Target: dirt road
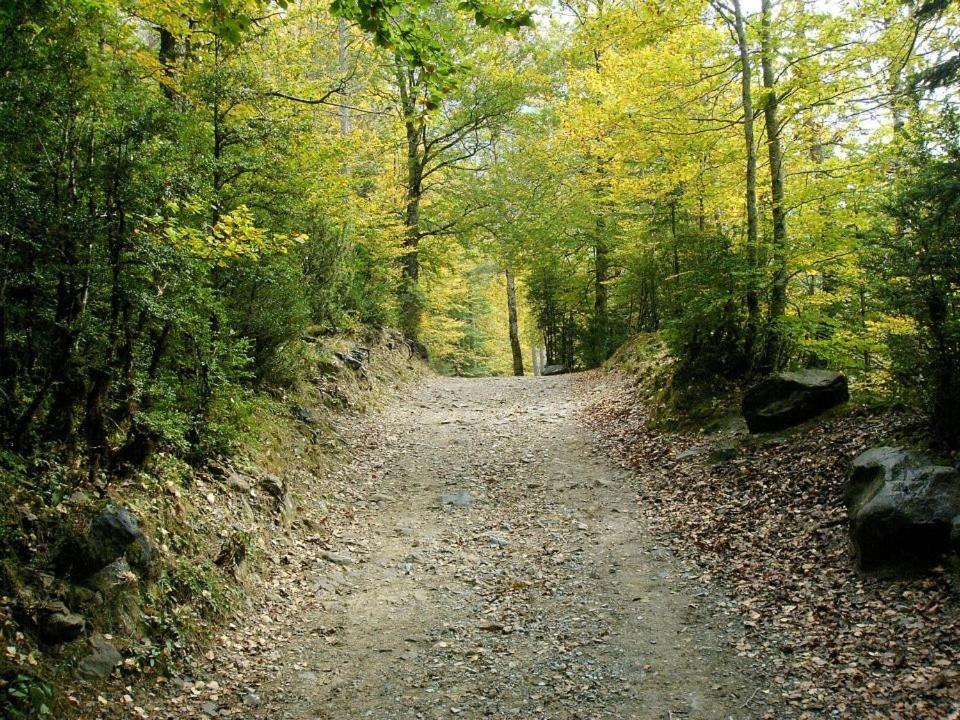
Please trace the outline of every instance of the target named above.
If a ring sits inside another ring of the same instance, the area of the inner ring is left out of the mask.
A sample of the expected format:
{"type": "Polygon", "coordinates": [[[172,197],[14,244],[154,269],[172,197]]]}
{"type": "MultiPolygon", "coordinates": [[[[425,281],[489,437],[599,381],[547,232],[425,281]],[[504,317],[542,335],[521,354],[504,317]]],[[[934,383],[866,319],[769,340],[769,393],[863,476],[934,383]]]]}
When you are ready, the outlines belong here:
{"type": "Polygon", "coordinates": [[[767,688],[735,654],[736,621],[722,611],[724,598],[669,552],[644,528],[629,475],[594,453],[591,439],[577,422],[578,393],[589,392],[570,377],[467,380],[434,377],[350,431],[353,458],[335,479],[351,498],[348,523],[323,543],[277,549],[282,570],[271,579],[265,601],[222,637],[205,670],[176,688],[157,717],[229,717],[277,720],[463,718],[641,719],[762,718],[768,705],[767,688]]]}

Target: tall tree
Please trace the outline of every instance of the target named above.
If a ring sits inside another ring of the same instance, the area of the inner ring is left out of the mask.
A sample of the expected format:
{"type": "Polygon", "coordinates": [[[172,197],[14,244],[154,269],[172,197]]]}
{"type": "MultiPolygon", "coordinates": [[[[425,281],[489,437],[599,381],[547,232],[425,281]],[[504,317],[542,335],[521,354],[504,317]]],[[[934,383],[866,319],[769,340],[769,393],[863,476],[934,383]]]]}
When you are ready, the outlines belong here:
{"type": "Polygon", "coordinates": [[[518,319],[518,309],[514,273],[508,268],[504,271],[506,283],[506,295],[508,311],[509,336],[513,365],[513,373],[517,376],[524,376],[523,355],[520,341],[518,319]]]}
{"type": "MultiPolygon", "coordinates": [[[[401,290],[401,327],[410,338],[417,339],[423,311],[422,291],[419,286],[422,242],[426,239],[453,235],[457,227],[466,221],[477,207],[460,206],[447,216],[423,215],[425,197],[443,187],[457,174],[476,172],[482,165],[497,135],[517,112],[525,93],[526,77],[520,72],[511,77],[494,69],[494,63],[507,61],[510,55],[507,51],[494,49],[492,53],[479,53],[474,45],[474,68],[461,76],[458,86],[435,110],[429,110],[431,91],[425,72],[398,55],[394,59],[394,74],[397,96],[397,109],[404,131],[403,221],[404,225],[403,283],[401,290]]],[[[474,36],[470,42],[477,43],[480,39],[474,36]]]]}
{"type": "MultiPolygon", "coordinates": [[[[732,27],[735,36],[740,65],[741,93],[743,120],[743,137],[745,160],[746,245],[748,266],[755,274],[758,270],[759,256],[759,224],[757,204],[757,155],[755,135],[751,52],[748,40],[746,22],[740,0],[732,0],[732,10],[720,2],[715,2],[714,6],[723,19],[732,27]]],[[[760,330],[760,306],[756,275],[748,281],[746,296],[748,319],[746,334],[746,356],[753,357],[760,330]]]]}
{"type": "Polygon", "coordinates": [[[787,303],[787,255],[788,245],[784,183],[784,161],[781,143],[782,128],[779,113],[779,104],[775,65],[777,49],[774,43],[772,9],[772,0],[761,0],[761,60],[764,95],[763,102],[771,188],[773,259],[773,272],[765,344],[761,361],[761,370],[772,370],[781,368],[786,362],[782,347],[784,330],[781,326],[787,303]]]}

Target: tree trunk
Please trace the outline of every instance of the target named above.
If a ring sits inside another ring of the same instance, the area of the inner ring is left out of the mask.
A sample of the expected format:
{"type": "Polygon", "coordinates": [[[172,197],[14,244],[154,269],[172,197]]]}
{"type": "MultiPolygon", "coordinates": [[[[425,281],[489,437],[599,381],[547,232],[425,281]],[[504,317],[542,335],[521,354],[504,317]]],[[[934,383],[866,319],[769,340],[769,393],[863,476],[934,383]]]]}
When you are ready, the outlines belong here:
{"type": "Polygon", "coordinates": [[[677,209],[677,200],[673,199],[670,204],[671,235],[673,256],[673,273],[676,278],[680,273],[679,254],[676,211],[677,209]]]}
{"type": "MultiPolygon", "coordinates": [[[[741,65],[741,87],[744,118],[744,142],[746,153],[746,185],[745,189],[747,220],[747,235],[746,246],[748,265],[751,272],[756,272],[758,265],[758,221],[756,184],[757,170],[757,161],[754,128],[754,114],[752,94],[752,75],[751,62],[745,23],[740,0],[733,0],[734,14],[734,25],[741,65]]],[[[752,277],[746,292],[746,302],[748,313],[748,323],[745,349],[748,356],[752,356],[756,344],[759,322],[759,297],[756,285],[756,277],[752,277]]]]}
{"type": "Polygon", "coordinates": [[[515,376],[524,376],[524,371],[522,353],[519,336],[517,305],[514,273],[508,267],[505,271],[507,291],[507,296],[509,331],[509,335],[513,361],[513,371],[515,376]]]}
{"type": "Polygon", "coordinates": [[[782,320],[786,310],[787,290],[787,245],[788,241],[784,200],[784,181],[780,126],[775,82],[774,53],[771,24],[772,0],[762,0],[761,58],[763,85],[765,90],[764,113],[770,169],[773,231],[773,256],[774,264],[763,366],[763,370],[776,370],[784,365],[782,320]]]}
{"type": "Polygon", "coordinates": [[[595,294],[594,361],[598,366],[606,359],[609,342],[608,333],[608,293],[607,284],[609,269],[608,249],[603,235],[604,227],[602,221],[598,226],[598,235],[594,249],[595,255],[595,276],[594,280],[595,294]]]}
{"type": "Polygon", "coordinates": [[[177,43],[176,38],[167,28],[159,27],[159,42],[158,59],[163,68],[163,75],[166,81],[161,84],[163,93],[168,100],[173,100],[175,97],[175,92],[172,84],[175,72],[174,65],[177,59],[177,43]]]}
{"type": "MultiPolygon", "coordinates": [[[[608,247],[606,240],[606,223],[603,202],[603,185],[606,181],[606,170],[604,161],[601,157],[598,161],[597,171],[599,182],[596,188],[601,213],[597,223],[597,236],[594,248],[595,258],[595,297],[593,351],[595,365],[600,365],[606,360],[609,353],[608,293],[607,288],[609,269],[608,247]]],[[[598,77],[602,77],[603,71],[600,49],[595,48],[593,52],[594,58],[594,71],[598,77]]],[[[596,5],[598,19],[602,18],[604,9],[602,1],[596,5]]]]}
{"type": "Polygon", "coordinates": [[[424,167],[422,150],[423,130],[422,121],[416,120],[416,100],[412,93],[415,80],[411,71],[404,68],[398,58],[396,72],[403,113],[406,138],[407,174],[404,215],[404,254],[402,262],[402,285],[400,295],[400,316],[401,328],[409,339],[418,340],[423,307],[423,301],[419,286],[419,269],[418,246],[420,235],[420,210],[424,167]]]}
{"type": "MultiPolygon", "coordinates": [[[[338,71],[341,77],[341,82],[346,83],[348,69],[347,47],[348,49],[348,32],[346,22],[341,16],[338,20],[338,71]]],[[[339,114],[341,133],[345,135],[350,133],[351,125],[349,110],[345,101],[340,103],[339,114]]],[[[346,89],[344,85],[344,96],[346,96],[346,89]]]]}

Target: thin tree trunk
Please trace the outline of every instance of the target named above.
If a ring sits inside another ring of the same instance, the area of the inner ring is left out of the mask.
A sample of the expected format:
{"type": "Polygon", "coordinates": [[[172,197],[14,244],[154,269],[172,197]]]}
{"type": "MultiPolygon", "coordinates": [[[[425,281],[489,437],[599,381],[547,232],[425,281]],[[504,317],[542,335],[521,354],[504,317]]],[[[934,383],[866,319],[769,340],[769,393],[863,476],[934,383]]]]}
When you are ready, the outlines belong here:
{"type": "Polygon", "coordinates": [[[407,178],[404,214],[405,234],[404,240],[405,252],[402,262],[401,313],[401,328],[410,340],[418,340],[422,311],[422,299],[419,290],[419,269],[418,246],[420,235],[420,210],[424,167],[421,149],[423,134],[423,126],[416,118],[416,101],[412,94],[414,80],[397,59],[396,73],[404,118],[406,141],[407,178]]]}
{"type": "MultiPolygon", "coordinates": [[[[595,258],[595,273],[594,346],[594,364],[599,365],[607,358],[609,351],[608,295],[607,286],[609,271],[608,249],[606,235],[606,219],[604,214],[602,185],[606,176],[605,163],[601,157],[598,162],[597,173],[600,180],[596,188],[601,213],[597,222],[597,234],[594,248],[595,258]]],[[[602,78],[601,50],[593,49],[594,69],[597,76],[602,78]]],[[[603,2],[597,4],[598,19],[603,17],[603,2]]]]}
{"type": "Polygon", "coordinates": [[[513,371],[515,376],[523,376],[524,372],[522,352],[519,336],[517,305],[514,273],[508,267],[505,271],[507,291],[507,296],[509,331],[509,335],[513,361],[513,371]]]}
{"type": "MultiPolygon", "coordinates": [[[[756,271],[758,264],[758,222],[756,182],[757,174],[757,161],[754,128],[754,114],[752,94],[752,68],[744,18],[740,0],[733,0],[734,14],[734,28],[737,39],[741,68],[741,87],[744,118],[744,142],[746,153],[746,185],[745,189],[747,220],[747,235],[746,246],[748,265],[751,271],[756,271]]],[[[752,356],[756,342],[759,323],[759,298],[755,277],[751,279],[746,292],[746,301],[748,313],[748,325],[746,335],[746,351],[748,356],[752,356]]]]}
{"type": "Polygon", "coordinates": [[[165,96],[169,100],[173,100],[176,94],[172,83],[174,78],[175,71],[174,66],[177,59],[177,39],[167,28],[159,27],[159,42],[158,59],[163,68],[163,75],[166,81],[162,83],[162,90],[165,96]]]}
{"type": "MultiPolygon", "coordinates": [[[[345,18],[338,18],[338,70],[341,76],[341,82],[346,83],[348,68],[347,47],[348,49],[348,32],[345,18]]],[[[351,121],[349,109],[346,102],[341,102],[339,112],[341,133],[345,135],[350,133],[351,129],[351,121]]],[[[346,89],[344,85],[344,97],[346,100],[346,89]]]]}
{"type": "Polygon", "coordinates": [[[772,0],[761,0],[761,59],[763,86],[765,90],[764,113],[770,169],[773,231],[773,252],[774,268],[772,281],[766,342],[763,365],[765,370],[779,369],[784,364],[783,335],[780,323],[785,313],[787,296],[787,249],[788,241],[784,200],[784,181],[781,136],[775,80],[774,61],[774,51],[772,35],[772,0]]]}
{"type": "Polygon", "coordinates": [[[598,366],[606,359],[609,342],[608,334],[608,294],[607,285],[609,269],[608,249],[603,234],[605,230],[602,220],[598,225],[598,235],[594,249],[595,255],[595,271],[594,284],[595,294],[594,361],[598,366]]]}
{"type": "Polygon", "coordinates": [[[677,202],[674,198],[670,204],[671,234],[673,257],[673,272],[674,276],[679,276],[680,271],[679,260],[679,254],[676,213],[677,207],[677,202]]]}

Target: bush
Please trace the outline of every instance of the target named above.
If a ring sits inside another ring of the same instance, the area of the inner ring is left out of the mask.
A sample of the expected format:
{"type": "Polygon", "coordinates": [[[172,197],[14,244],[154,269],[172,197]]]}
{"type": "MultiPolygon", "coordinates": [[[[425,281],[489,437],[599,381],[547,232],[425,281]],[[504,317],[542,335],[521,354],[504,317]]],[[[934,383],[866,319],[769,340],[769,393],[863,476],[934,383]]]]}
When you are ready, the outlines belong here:
{"type": "Polygon", "coordinates": [[[895,374],[905,386],[914,388],[928,409],[935,435],[948,447],[960,447],[960,262],[960,129],[956,117],[947,113],[935,132],[922,135],[905,159],[905,171],[888,206],[894,229],[878,233],[872,258],[874,269],[882,280],[880,288],[890,312],[910,318],[915,328],[914,333],[901,333],[891,341],[895,374]]]}
{"type": "Polygon", "coordinates": [[[691,381],[716,375],[736,379],[749,371],[750,363],[746,347],[746,316],[742,300],[750,281],[750,274],[742,256],[734,252],[729,240],[721,235],[705,235],[697,239],[698,251],[686,258],[682,273],[669,279],[671,300],[664,323],[665,336],[672,351],[678,359],[677,380],[691,381]]]}
{"type": "Polygon", "coordinates": [[[11,720],[32,720],[53,717],[53,689],[52,685],[34,676],[15,671],[7,673],[0,678],[0,715],[11,720]]]}

